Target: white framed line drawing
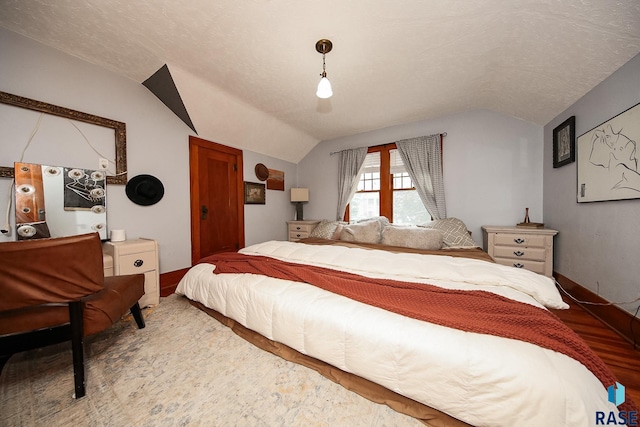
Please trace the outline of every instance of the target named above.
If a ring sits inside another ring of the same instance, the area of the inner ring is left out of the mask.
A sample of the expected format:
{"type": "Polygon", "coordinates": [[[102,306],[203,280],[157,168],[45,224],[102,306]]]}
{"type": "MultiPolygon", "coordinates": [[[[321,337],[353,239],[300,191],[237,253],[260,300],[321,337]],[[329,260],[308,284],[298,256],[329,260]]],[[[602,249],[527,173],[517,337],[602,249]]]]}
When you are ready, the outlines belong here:
{"type": "Polygon", "coordinates": [[[637,142],[640,138],[640,103],[632,107],[585,133],[577,138],[577,199],[578,203],[587,202],[621,200],[640,198],[640,171],[638,163],[637,142]]]}

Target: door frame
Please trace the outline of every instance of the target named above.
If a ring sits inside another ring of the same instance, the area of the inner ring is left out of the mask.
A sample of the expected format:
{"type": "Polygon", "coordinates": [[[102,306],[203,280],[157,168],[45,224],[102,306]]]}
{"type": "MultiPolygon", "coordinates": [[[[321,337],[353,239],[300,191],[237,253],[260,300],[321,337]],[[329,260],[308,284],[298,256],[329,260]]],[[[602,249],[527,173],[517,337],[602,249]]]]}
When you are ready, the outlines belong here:
{"type": "Polygon", "coordinates": [[[200,216],[199,183],[198,178],[200,174],[199,165],[199,152],[200,148],[217,151],[235,156],[238,172],[236,176],[237,206],[238,212],[238,241],[241,249],[245,244],[244,221],[244,192],[243,169],[243,154],[242,150],[237,149],[189,135],[189,142],[190,185],[190,207],[191,229],[191,253],[192,265],[194,265],[201,259],[200,248],[201,237],[200,216]]]}

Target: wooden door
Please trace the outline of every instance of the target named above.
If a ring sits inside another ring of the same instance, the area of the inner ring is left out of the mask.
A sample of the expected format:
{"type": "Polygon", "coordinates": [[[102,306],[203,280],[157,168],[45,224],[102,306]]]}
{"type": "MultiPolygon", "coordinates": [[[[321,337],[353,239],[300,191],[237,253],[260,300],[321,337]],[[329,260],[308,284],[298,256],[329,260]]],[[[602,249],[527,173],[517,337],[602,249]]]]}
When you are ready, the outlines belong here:
{"type": "Polygon", "coordinates": [[[244,247],[244,211],[242,161],[242,151],[234,148],[228,147],[196,137],[190,136],[189,140],[190,152],[191,224],[192,256],[193,265],[201,258],[215,253],[233,251],[244,247]]]}

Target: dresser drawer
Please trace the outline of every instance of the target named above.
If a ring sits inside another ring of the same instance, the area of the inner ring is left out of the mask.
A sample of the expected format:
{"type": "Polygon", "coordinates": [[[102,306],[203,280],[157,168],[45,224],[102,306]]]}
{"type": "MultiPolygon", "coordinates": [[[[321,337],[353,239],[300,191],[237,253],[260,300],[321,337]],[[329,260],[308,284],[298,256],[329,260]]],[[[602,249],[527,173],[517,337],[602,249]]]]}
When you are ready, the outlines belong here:
{"type": "Polygon", "coordinates": [[[524,260],[545,261],[547,251],[543,248],[510,246],[495,246],[493,252],[493,257],[519,259],[524,260]]]}
{"type": "Polygon", "coordinates": [[[494,257],[494,260],[499,264],[519,268],[523,268],[530,271],[540,274],[546,274],[547,263],[543,261],[536,261],[517,259],[494,257]]]}
{"type": "Polygon", "coordinates": [[[304,233],[308,234],[304,237],[308,237],[309,232],[310,233],[315,226],[315,224],[289,224],[289,228],[290,236],[294,233],[304,233]]]}
{"type": "Polygon", "coordinates": [[[132,274],[145,273],[145,272],[157,269],[157,258],[155,252],[145,252],[141,253],[138,253],[121,256],[119,262],[119,274],[123,275],[132,274]]]}
{"type": "Polygon", "coordinates": [[[518,245],[516,246],[539,247],[545,247],[546,236],[542,235],[537,235],[502,233],[496,233],[495,238],[495,246],[502,245],[511,246],[518,245]]]}
{"type": "Polygon", "coordinates": [[[311,232],[305,231],[291,231],[290,229],[289,236],[289,240],[292,241],[301,239],[309,237],[310,233],[311,232]]]}

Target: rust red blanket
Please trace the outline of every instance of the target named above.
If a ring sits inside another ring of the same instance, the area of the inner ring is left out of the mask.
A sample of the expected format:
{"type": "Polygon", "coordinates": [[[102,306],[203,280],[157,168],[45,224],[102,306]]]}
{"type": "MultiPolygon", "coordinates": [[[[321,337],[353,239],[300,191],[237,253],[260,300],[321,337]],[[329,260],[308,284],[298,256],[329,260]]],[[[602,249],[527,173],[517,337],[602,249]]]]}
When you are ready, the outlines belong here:
{"type": "MultiPolygon", "coordinates": [[[[354,300],[427,322],[471,332],[486,334],[528,342],[566,355],[580,362],[597,376],[605,388],[616,383],[616,378],[605,364],[576,333],[564,324],[551,312],[528,304],[519,302],[485,291],[468,291],[444,289],[431,285],[372,278],[320,267],[291,263],[263,256],[252,256],[236,253],[221,253],[200,260],[216,266],[214,273],[248,273],[264,275],[276,278],[307,283],[354,300]]],[[[630,411],[635,410],[633,402],[628,400],[619,409],[630,411]]]]}

